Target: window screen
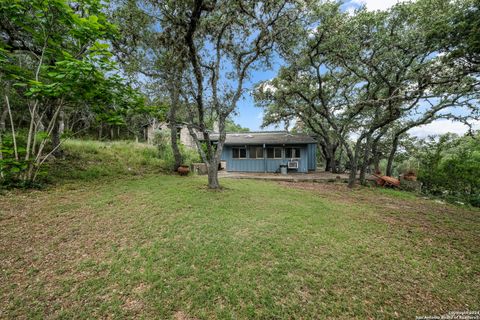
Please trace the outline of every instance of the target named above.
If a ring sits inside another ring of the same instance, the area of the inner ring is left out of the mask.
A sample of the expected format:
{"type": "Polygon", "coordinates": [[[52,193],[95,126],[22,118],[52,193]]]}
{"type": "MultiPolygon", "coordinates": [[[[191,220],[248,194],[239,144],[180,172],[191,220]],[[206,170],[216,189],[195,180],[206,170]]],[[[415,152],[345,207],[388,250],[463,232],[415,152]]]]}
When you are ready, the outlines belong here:
{"type": "Polygon", "coordinates": [[[300,148],[285,148],[285,157],[288,158],[300,158],[300,148]]]}
{"type": "Polygon", "coordinates": [[[274,159],[281,159],[282,157],[282,148],[276,147],[269,147],[271,148],[267,148],[267,158],[274,159]]]}
{"type": "Polygon", "coordinates": [[[282,148],[274,148],[274,157],[277,158],[282,158],[282,148]]]}
{"type": "Polygon", "coordinates": [[[250,147],[250,158],[255,159],[262,159],[263,157],[263,147],[250,147]]]}
{"type": "Polygon", "coordinates": [[[237,159],[242,159],[246,158],[246,148],[232,148],[232,158],[237,159]]]}

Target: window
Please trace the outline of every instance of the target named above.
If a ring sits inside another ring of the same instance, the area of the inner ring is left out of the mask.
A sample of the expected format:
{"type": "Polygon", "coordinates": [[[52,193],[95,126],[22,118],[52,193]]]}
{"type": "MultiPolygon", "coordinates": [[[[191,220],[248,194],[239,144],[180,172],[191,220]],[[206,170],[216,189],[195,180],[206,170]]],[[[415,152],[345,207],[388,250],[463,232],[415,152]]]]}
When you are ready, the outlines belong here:
{"type": "Polygon", "coordinates": [[[263,147],[250,147],[249,150],[250,154],[250,158],[253,159],[263,159],[264,155],[263,154],[263,147]]]}
{"type": "Polygon", "coordinates": [[[282,148],[278,147],[269,147],[271,148],[267,148],[267,158],[274,159],[281,159],[282,157],[282,148]]]}
{"type": "Polygon", "coordinates": [[[246,157],[246,148],[232,148],[232,158],[237,159],[245,159],[246,157]]]}
{"type": "Polygon", "coordinates": [[[300,150],[302,149],[298,148],[285,148],[285,157],[288,158],[299,158],[301,157],[300,150]]]}

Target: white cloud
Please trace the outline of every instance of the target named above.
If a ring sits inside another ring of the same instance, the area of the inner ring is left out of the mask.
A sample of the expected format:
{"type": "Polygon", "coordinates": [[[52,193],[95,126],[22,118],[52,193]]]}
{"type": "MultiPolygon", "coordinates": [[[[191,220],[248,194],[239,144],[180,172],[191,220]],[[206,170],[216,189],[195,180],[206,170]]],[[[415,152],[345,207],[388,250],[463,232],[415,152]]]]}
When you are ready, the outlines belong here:
{"type": "Polygon", "coordinates": [[[289,131],[294,128],[298,120],[298,118],[296,117],[292,119],[289,122],[288,128],[285,129],[288,131],[289,131]]]}
{"type": "Polygon", "coordinates": [[[351,4],[355,4],[360,6],[365,5],[367,9],[367,10],[371,11],[380,10],[385,10],[400,2],[405,2],[405,0],[353,0],[349,3],[351,4]]]}
{"type": "Polygon", "coordinates": [[[276,93],[274,92],[278,89],[275,86],[270,83],[271,80],[267,81],[261,84],[260,89],[260,90],[266,93],[276,93]]]}
{"type": "Polygon", "coordinates": [[[350,16],[353,16],[355,13],[356,7],[352,6],[351,6],[347,8],[346,11],[350,16]]]}
{"type": "MultiPolygon", "coordinates": [[[[417,127],[410,130],[409,131],[410,134],[417,137],[422,138],[426,137],[430,135],[437,135],[449,133],[455,133],[459,135],[465,134],[468,130],[468,126],[461,123],[449,120],[438,120],[429,124],[417,127]]],[[[475,121],[473,124],[473,130],[480,130],[480,121],[475,121]]]]}

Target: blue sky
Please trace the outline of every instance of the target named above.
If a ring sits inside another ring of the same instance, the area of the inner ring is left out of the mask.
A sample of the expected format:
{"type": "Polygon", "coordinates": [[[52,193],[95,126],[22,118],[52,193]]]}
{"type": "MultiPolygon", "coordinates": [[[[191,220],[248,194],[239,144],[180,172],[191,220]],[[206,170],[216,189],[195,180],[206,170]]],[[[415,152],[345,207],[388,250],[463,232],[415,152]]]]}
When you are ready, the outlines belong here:
{"type": "MultiPolygon", "coordinates": [[[[282,64],[280,57],[279,58],[273,59],[272,70],[262,71],[254,71],[249,82],[245,83],[245,87],[248,89],[243,96],[241,101],[238,104],[237,110],[237,115],[233,117],[234,121],[242,126],[254,131],[258,131],[262,130],[261,128],[263,114],[262,109],[255,106],[251,91],[254,85],[259,82],[271,79],[275,77],[282,64]]],[[[345,1],[342,7],[345,10],[351,10],[359,7],[364,4],[371,10],[383,9],[387,8],[396,3],[396,0],[380,0],[374,1],[353,0],[349,1],[345,1]]],[[[274,130],[273,126],[265,129],[266,130],[274,130]]]]}
{"type": "Polygon", "coordinates": [[[238,104],[237,115],[233,117],[234,121],[242,126],[254,131],[259,131],[262,123],[262,115],[263,117],[262,109],[255,106],[253,98],[251,92],[255,84],[263,81],[271,79],[276,76],[278,71],[281,66],[281,59],[275,59],[274,63],[272,63],[273,69],[266,71],[254,71],[250,80],[245,85],[248,90],[244,94],[241,100],[238,104]]]}

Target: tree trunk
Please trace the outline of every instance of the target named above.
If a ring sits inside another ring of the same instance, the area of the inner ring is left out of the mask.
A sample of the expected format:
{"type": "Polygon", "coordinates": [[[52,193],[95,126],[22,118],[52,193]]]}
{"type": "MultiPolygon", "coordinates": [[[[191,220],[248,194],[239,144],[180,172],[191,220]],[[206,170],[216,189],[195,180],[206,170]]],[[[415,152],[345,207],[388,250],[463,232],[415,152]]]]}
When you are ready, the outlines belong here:
{"type": "Polygon", "coordinates": [[[320,142],[319,145],[321,149],[323,156],[323,157],[325,160],[325,172],[328,172],[330,169],[331,163],[331,159],[328,153],[326,144],[324,142],[320,142]]]}
{"type": "Polygon", "coordinates": [[[101,123],[99,124],[98,139],[101,140],[102,140],[103,131],[103,127],[101,123]]]}
{"type": "Polygon", "coordinates": [[[331,165],[330,172],[333,173],[338,173],[337,166],[336,156],[336,152],[338,147],[338,144],[335,144],[331,146],[331,165]]]}
{"type": "Polygon", "coordinates": [[[360,171],[360,178],[359,176],[360,182],[363,185],[367,184],[366,183],[366,171],[368,167],[369,163],[370,148],[371,142],[371,136],[368,136],[366,140],[365,148],[363,158],[362,165],[360,171]]]}
{"type": "Polygon", "coordinates": [[[325,162],[326,160],[325,168],[325,172],[330,172],[332,167],[332,160],[329,156],[325,156],[325,162]]]}
{"type": "Polygon", "coordinates": [[[339,158],[337,162],[336,160],[336,168],[338,168],[335,173],[339,173],[342,172],[341,163],[342,165],[343,153],[344,149],[341,145],[340,147],[339,158]]]}
{"type": "Polygon", "coordinates": [[[336,158],[336,150],[338,146],[337,145],[323,144],[321,146],[323,155],[325,159],[325,172],[330,172],[335,173],[337,172],[336,167],[336,161],[335,156],[336,158]]]}
{"type": "Polygon", "coordinates": [[[59,113],[58,128],[60,136],[63,135],[63,134],[65,130],[65,114],[63,110],[62,109],[59,113]]]}
{"type": "Polygon", "coordinates": [[[171,145],[174,158],[173,171],[177,171],[183,160],[182,157],[181,153],[178,146],[177,133],[177,128],[175,120],[174,123],[170,122],[171,138],[171,145]]]}
{"type": "Polygon", "coordinates": [[[348,156],[350,161],[350,171],[348,185],[349,189],[354,187],[356,183],[356,179],[358,164],[360,150],[361,142],[364,138],[360,138],[357,142],[355,146],[355,148],[353,152],[347,149],[348,156]]]}
{"type": "Polygon", "coordinates": [[[371,151],[372,155],[372,161],[374,168],[374,172],[376,173],[380,172],[380,158],[382,154],[378,149],[378,145],[380,141],[381,138],[386,134],[388,130],[388,126],[387,128],[383,128],[380,133],[376,136],[372,143],[371,151]]]}
{"type": "Polygon", "coordinates": [[[357,166],[357,161],[355,160],[350,160],[350,171],[348,183],[348,187],[351,188],[355,187],[356,180],[357,166]]]}
{"type": "Polygon", "coordinates": [[[209,147],[208,170],[208,187],[211,189],[220,189],[221,187],[218,177],[218,167],[221,160],[221,156],[226,137],[225,124],[226,116],[219,116],[218,118],[219,138],[218,142],[215,148],[212,144],[210,149],[209,147]]]}
{"type": "Polygon", "coordinates": [[[386,175],[388,176],[392,176],[393,170],[393,165],[394,157],[396,153],[398,146],[399,137],[397,136],[395,136],[393,141],[392,146],[388,159],[386,171],[386,175]]]}
{"type": "Polygon", "coordinates": [[[58,115],[58,119],[54,125],[52,132],[52,149],[54,150],[52,154],[56,157],[62,157],[63,155],[63,151],[60,145],[61,141],[61,137],[64,131],[64,114],[63,110],[61,110],[58,115]]]}
{"type": "Polygon", "coordinates": [[[329,172],[334,173],[338,173],[337,162],[335,158],[335,156],[334,156],[331,161],[331,171],[329,172]]]}
{"type": "Polygon", "coordinates": [[[381,154],[378,150],[378,143],[379,139],[375,139],[375,140],[372,145],[372,161],[374,169],[375,174],[376,173],[380,172],[380,158],[381,154]]]}
{"type": "Polygon", "coordinates": [[[54,152],[52,154],[56,157],[58,157],[62,155],[62,151],[59,146],[60,146],[60,132],[58,122],[54,125],[54,127],[52,131],[51,142],[52,140],[52,150],[54,150],[54,152]]]}
{"type": "Polygon", "coordinates": [[[218,177],[218,164],[216,160],[211,160],[209,164],[208,165],[208,187],[211,189],[220,189],[220,185],[218,177]]]}
{"type": "Polygon", "coordinates": [[[380,171],[380,155],[379,153],[375,153],[375,154],[373,158],[373,164],[375,173],[379,173],[380,171]]]}
{"type": "Polygon", "coordinates": [[[168,116],[170,126],[171,138],[171,143],[172,151],[174,158],[174,164],[172,168],[174,172],[178,170],[179,166],[182,164],[183,160],[182,155],[179,148],[177,138],[177,128],[176,113],[179,106],[179,99],[180,94],[179,90],[177,86],[170,87],[170,92],[171,104],[168,116]]]}

